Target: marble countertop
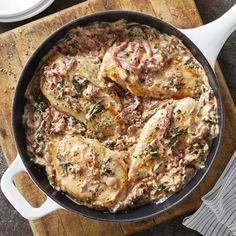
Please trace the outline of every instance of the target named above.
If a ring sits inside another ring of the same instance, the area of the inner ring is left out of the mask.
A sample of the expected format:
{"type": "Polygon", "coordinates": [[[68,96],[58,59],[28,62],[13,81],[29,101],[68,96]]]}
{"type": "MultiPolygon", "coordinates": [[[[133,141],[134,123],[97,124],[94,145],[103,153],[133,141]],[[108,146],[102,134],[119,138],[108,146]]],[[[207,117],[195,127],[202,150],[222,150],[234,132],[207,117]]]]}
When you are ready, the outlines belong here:
{"type": "MultiPolygon", "coordinates": [[[[28,221],[24,219],[19,215],[5,198],[0,189],[0,236],[31,236],[32,234],[28,221]]],[[[234,32],[223,47],[219,55],[218,59],[235,104],[236,102],[236,33],[234,32]]],[[[152,236],[156,235],[173,236],[171,235],[180,236],[195,236],[200,234],[181,225],[184,216],[181,216],[151,228],[135,234],[137,236],[152,236]]],[[[197,6],[204,23],[210,22],[219,17],[233,5],[236,4],[236,0],[195,0],[197,6]]],[[[0,23],[0,34],[14,28],[45,16],[81,2],[81,0],[67,0],[65,1],[55,0],[55,2],[46,10],[40,14],[30,19],[24,21],[13,23],[0,23]]],[[[3,154],[0,149],[0,179],[7,167],[3,154]]]]}

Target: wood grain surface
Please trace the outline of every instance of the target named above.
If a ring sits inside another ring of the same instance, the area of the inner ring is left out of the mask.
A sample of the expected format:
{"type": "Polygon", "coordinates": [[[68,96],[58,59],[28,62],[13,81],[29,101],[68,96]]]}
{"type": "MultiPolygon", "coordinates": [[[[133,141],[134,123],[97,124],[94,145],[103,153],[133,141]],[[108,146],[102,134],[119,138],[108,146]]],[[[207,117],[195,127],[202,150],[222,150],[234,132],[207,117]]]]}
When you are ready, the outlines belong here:
{"type": "MultiPolygon", "coordinates": [[[[48,35],[61,26],[66,23],[81,16],[94,12],[115,9],[123,9],[139,11],[158,17],[181,28],[191,28],[203,24],[193,0],[94,0],[90,0],[21,27],[0,35],[0,131],[0,144],[9,165],[14,160],[16,153],[12,132],[11,123],[11,117],[12,99],[16,83],[21,71],[27,60],[35,49],[48,35]]],[[[201,197],[211,189],[222,172],[236,147],[236,110],[228,89],[218,64],[216,70],[222,93],[224,99],[225,113],[225,130],[221,147],[217,158],[205,179],[190,197],[176,207],[165,213],[152,219],[136,223],[122,224],[114,224],[94,221],[62,210],[57,211],[39,220],[29,222],[35,236],[53,235],[77,235],[127,235],[144,229],[163,222],[177,216],[194,211],[201,205],[201,197]]],[[[26,174],[20,174],[15,180],[17,187],[28,201],[35,207],[39,206],[44,201],[45,197],[37,188],[26,174]]]]}

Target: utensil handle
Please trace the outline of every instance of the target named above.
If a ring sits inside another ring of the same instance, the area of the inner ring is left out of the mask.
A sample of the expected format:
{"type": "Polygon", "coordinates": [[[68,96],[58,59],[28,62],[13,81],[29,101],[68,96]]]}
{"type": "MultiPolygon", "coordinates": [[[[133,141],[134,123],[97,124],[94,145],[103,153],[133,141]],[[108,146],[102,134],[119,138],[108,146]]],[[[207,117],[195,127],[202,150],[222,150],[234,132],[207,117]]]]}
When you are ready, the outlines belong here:
{"type": "Polygon", "coordinates": [[[231,34],[236,28],[236,4],[222,16],[216,20],[208,24],[192,29],[181,29],[179,30],[192,40],[195,44],[202,52],[209,62],[212,68],[214,69],[214,64],[215,66],[216,59],[221,49],[225,42],[231,34]]]}
{"type": "Polygon", "coordinates": [[[63,208],[47,196],[46,200],[40,207],[36,208],[32,207],[29,203],[21,194],[15,186],[13,182],[13,177],[18,174],[22,172],[27,172],[25,168],[19,155],[18,154],[16,158],[3,175],[1,181],[1,187],[2,191],[6,197],[16,210],[25,218],[29,220],[35,220],[40,218],[58,209],[59,209],[63,208]]]}

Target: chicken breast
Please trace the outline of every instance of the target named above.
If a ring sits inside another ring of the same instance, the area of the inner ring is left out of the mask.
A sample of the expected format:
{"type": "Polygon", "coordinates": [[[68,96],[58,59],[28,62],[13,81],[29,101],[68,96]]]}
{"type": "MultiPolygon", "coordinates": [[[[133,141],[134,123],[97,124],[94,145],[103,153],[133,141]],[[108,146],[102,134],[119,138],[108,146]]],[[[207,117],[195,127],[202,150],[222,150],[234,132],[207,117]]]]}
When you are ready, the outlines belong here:
{"type": "Polygon", "coordinates": [[[125,165],[123,162],[119,153],[110,150],[104,147],[98,140],[84,139],[78,136],[67,135],[63,137],[57,137],[51,140],[49,146],[49,155],[55,169],[55,183],[56,187],[67,193],[75,199],[92,205],[93,207],[100,208],[104,208],[111,207],[117,200],[120,194],[125,190],[127,183],[127,170],[125,165]]]}
{"type": "MultiPolygon", "coordinates": [[[[158,175],[161,173],[165,174],[167,166],[169,163],[174,166],[179,164],[180,160],[183,161],[185,156],[192,156],[196,159],[205,154],[203,150],[195,155],[190,153],[196,148],[196,145],[199,138],[204,141],[205,137],[210,131],[208,127],[202,123],[202,118],[200,113],[199,115],[199,105],[197,101],[191,98],[185,98],[167,105],[164,107],[160,108],[146,123],[139,137],[137,145],[132,156],[132,161],[128,175],[129,181],[135,181],[149,176],[158,175]],[[192,141],[190,137],[193,137],[192,141]],[[198,137],[195,140],[194,137],[198,137]]],[[[204,151],[208,152],[208,149],[204,151]]]]}
{"type": "Polygon", "coordinates": [[[119,98],[115,92],[106,93],[101,89],[89,81],[93,81],[92,77],[96,76],[96,68],[90,70],[85,69],[93,67],[88,61],[75,58],[69,59],[59,53],[54,53],[48,60],[48,67],[44,67],[40,79],[40,89],[51,105],[61,112],[71,115],[85,124],[89,129],[93,129],[97,133],[101,133],[105,136],[111,136],[120,132],[120,128],[118,112],[121,108],[121,106],[119,98]],[[75,60],[72,66],[68,67],[67,64],[73,60],[75,60]],[[75,68],[72,67],[76,64],[75,68]]]}
{"type": "Polygon", "coordinates": [[[155,39],[143,40],[138,35],[138,39],[134,38],[128,40],[120,44],[115,44],[106,52],[99,73],[101,81],[104,78],[109,78],[124,88],[128,89],[130,92],[138,96],[148,96],[159,99],[192,97],[194,98],[199,96],[201,92],[201,87],[204,83],[205,78],[201,72],[201,66],[193,57],[189,56],[189,50],[175,37],[162,34],[155,39]]]}

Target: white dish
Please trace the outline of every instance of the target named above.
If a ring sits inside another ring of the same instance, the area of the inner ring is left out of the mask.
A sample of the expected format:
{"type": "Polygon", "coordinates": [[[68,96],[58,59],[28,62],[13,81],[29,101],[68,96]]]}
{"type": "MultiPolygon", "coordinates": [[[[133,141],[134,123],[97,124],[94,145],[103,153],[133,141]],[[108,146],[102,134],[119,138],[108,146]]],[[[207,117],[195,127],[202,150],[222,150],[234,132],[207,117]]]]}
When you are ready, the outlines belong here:
{"type": "Polygon", "coordinates": [[[14,22],[23,20],[34,16],[40,13],[44,10],[51,5],[54,0],[6,0],[0,0],[0,22],[14,22]]]}

